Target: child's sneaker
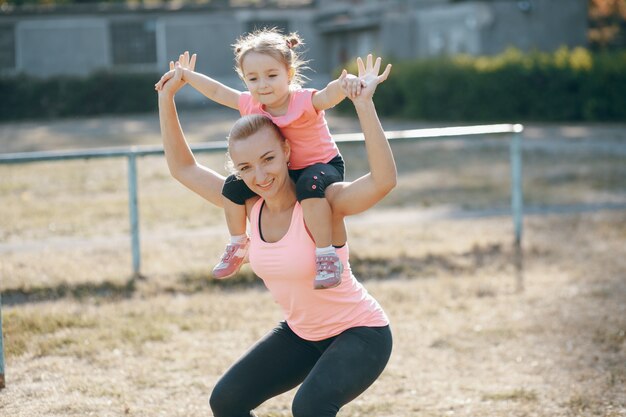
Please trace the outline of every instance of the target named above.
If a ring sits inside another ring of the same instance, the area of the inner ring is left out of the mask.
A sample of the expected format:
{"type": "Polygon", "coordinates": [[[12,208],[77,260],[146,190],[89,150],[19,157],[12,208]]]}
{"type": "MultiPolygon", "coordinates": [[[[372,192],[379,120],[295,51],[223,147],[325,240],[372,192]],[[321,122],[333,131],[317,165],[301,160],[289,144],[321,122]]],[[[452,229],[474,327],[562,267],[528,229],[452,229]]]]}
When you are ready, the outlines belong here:
{"type": "Polygon", "coordinates": [[[248,237],[242,243],[229,243],[226,247],[225,251],[219,263],[213,268],[213,276],[217,279],[221,279],[228,278],[236,274],[247,258],[247,254],[250,241],[248,237]]]}
{"type": "Polygon", "coordinates": [[[341,261],[337,255],[333,254],[329,254],[325,255],[316,255],[316,269],[317,271],[314,283],[314,289],[326,289],[338,286],[341,282],[341,275],[343,271],[343,267],[341,261]]]}

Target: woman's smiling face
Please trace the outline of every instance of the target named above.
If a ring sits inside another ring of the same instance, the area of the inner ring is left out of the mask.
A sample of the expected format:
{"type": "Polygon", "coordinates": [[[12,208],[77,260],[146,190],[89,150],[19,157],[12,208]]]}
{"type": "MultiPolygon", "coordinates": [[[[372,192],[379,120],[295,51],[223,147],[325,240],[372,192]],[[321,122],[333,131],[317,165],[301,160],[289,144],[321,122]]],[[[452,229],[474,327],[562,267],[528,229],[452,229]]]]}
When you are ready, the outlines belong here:
{"type": "Polygon", "coordinates": [[[280,138],[273,129],[265,127],[247,137],[232,141],[229,145],[229,153],[235,169],[239,175],[249,188],[258,195],[265,199],[270,198],[276,194],[289,178],[287,163],[289,159],[289,145],[280,138]]]}

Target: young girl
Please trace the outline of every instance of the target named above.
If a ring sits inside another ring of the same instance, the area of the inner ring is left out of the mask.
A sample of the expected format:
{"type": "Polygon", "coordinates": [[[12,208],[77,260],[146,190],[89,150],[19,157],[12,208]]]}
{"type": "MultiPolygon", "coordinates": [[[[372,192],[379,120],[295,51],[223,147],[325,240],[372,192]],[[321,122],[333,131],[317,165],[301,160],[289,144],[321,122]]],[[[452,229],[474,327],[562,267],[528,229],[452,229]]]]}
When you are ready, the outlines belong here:
{"type": "MultiPolygon", "coordinates": [[[[296,33],[284,35],[275,29],[263,29],[239,38],[234,46],[236,69],[247,88],[248,92],[240,92],[194,71],[196,54],[190,58],[188,51],[179,57],[179,63],[183,70],[183,80],[215,102],[240,111],[241,115],[260,114],[268,116],[278,126],[290,145],[289,172],[296,185],[297,198],[303,209],[305,223],[315,243],[317,273],[313,284],[315,289],[331,288],[340,284],[343,267],[332,243],[332,212],[325,198],[325,187],[344,180],[344,161],[330,134],[323,110],[333,107],[347,97],[342,90],[342,84],[351,97],[358,96],[363,86],[360,79],[343,71],[339,78],[331,82],[323,90],[303,89],[300,85],[302,78],[300,70],[305,63],[294,49],[303,42],[296,33]]],[[[230,176],[226,179],[223,190],[226,219],[231,238],[220,261],[213,270],[215,278],[226,278],[235,274],[243,263],[248,251],[249,241],[246,231],[245,201],[255,195],[245,184],[238,174],[244,174],[250,166],[234,166],[236,174],[230,176]]],[[[260,176],[266,179],[258,187],[271,191],[274,179],[273,173],[268,170],[260,176]]],[[[155,86],[159,91],[165,82],[174,75],[174,71],[168,71],[155,86]]]]}

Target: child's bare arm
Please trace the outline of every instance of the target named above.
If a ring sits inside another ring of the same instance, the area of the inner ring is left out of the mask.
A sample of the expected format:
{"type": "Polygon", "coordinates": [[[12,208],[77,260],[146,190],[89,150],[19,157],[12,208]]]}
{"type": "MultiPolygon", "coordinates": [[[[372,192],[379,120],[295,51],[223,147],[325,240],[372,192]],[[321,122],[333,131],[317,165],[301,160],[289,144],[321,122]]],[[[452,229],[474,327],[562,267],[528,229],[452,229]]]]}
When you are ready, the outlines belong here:
{"type": "Polygon", "coordinates": [[[323,89],[319,91],[313,96],[312,100],[314,108],[319,111],[328,109],[333,107],[349,96],[352,98],[357,97],[360,93],[362,87],[364,87],[363,82],[360,78],[350,74],[344,69],[338,79],[332,81],[323,89]],[[344,88],[342,88],[342,84],[346,84],[344,88]],[[346,95],[346,90],[350,94],[346,95]]]}
{"type": "MultiPolygon", "coordinates": [[[[237,110],[239,99],[241,92],[231,88],[201,73],[195,72],[195,64],[197,55],[193,54],[190,58],[189,52],[185,50],[185,53],[180,55],[178,62],[183,70],[182,80],[204,95],[208,98],[220,104],[237,110]]],[[[171,70],[164,74],[155,87],[157,91],[161,90],[164,83],[174,75],[174,72],[171,70]]]]}
{"type": "Polygon", "coordinates": [[[239,108],[239,99],[241,92],[231,88],[203,74],[188,69],[183,71],[183,80],[190,84],[195,89],[213,101],[222,105],[238,110],[239,108]]]}

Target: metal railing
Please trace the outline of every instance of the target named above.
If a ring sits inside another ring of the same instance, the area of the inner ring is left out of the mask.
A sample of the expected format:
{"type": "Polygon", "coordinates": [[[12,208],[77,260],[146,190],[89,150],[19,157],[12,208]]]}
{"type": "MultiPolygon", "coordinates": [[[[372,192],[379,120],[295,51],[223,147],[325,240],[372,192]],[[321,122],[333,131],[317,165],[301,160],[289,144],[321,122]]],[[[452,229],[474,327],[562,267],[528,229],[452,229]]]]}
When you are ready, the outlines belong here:
{"type": "MultiPolygon", "coordinates": [[[[429,140],[446,139],[461,136],[504,134],[510,134],[510,143],[509,147],[511,180],[511,206],[514,229],[514,245],[516,269],[521,274],[522,262],[521,242],[522,238],[523,216],[522,167],[521,146],[523,126],[519,124],[486,125],[406,130],[385,132],[388,140],[429,140]]],[[[57,161],[81,159],[111,158],[126,157],[128,162],[128,193],[132,263],[132,269],[135,276],[141,273],[141,257],[137,187],[137,157],[153,155],[164,155],[162,146],[136,146],[124,148],[112,148],[68,151],[55,151],[12,153],[0,154],[0,164],[19,164],[49,161],[57,161]]],[[[226,141],[220,141],[190,146],[194,153],[224,151],[228,148],[226,141]]],[[[1,297],[0,299],[0,389],[5,387],[4,356],[2,330],[1,297]]],[[[356,134],[339,134],[333,135],[336,142],[343,143],[364,141],[363,133],[356,134]]]]}

